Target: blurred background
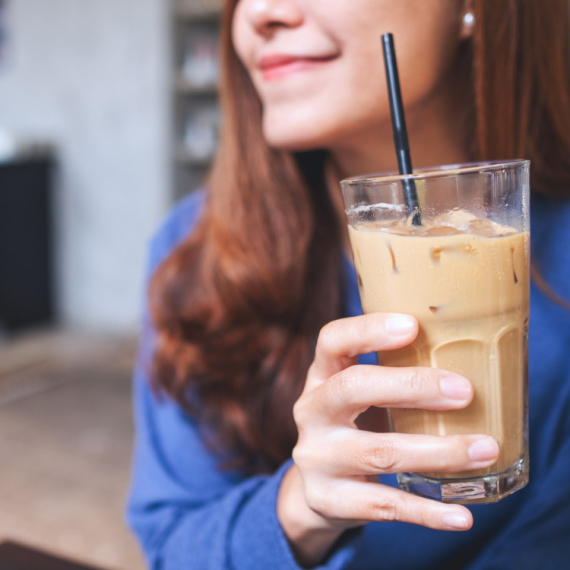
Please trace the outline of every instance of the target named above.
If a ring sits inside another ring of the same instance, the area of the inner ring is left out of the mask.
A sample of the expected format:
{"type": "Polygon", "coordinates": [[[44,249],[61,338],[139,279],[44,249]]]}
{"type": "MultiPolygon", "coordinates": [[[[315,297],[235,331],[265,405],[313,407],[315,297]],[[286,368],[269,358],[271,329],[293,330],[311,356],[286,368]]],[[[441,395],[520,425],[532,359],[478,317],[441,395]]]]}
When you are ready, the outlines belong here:
{"type": "Polygon", "coordinates": [[[130,378],[144,289],[146,255],[149,238],[175,200],[202,184],[216,149],[219,114],[217,103],[220,0],[0,0],[0,543],[9,542],[102,569],[133,570],[145,568],[136,544],[123,522],[123,506],[128,485],[132,434],[130,378]]]}

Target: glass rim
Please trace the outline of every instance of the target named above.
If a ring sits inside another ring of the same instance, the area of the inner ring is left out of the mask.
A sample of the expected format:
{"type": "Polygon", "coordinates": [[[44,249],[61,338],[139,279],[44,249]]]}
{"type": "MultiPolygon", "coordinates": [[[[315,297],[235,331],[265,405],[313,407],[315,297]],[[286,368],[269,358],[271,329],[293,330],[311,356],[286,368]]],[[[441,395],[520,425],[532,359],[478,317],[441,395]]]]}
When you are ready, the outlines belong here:
{"type": "Polygon", "coordinates": [[[413,180],[421,180],[431,178],[441,178],[477,172],[490,172],[503,169],[530,165],[530,161],[526,159],[513,159],[509,160],[484,161],[465,163],[461,163],[415,169],[413,174],[407,174],[403,175],[395,172],[368,174],[352,177],[341,180],[341,185],[382,184],[397,182],[408,179],[413,180]]]}

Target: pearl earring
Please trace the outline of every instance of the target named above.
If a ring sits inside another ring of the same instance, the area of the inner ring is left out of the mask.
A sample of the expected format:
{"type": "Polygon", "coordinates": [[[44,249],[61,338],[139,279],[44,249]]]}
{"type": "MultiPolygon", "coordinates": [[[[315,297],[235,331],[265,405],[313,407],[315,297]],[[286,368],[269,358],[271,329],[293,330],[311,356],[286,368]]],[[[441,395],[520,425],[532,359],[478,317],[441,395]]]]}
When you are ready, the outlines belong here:
{"type": "Polygon", "coordinates": [[[473,13],[474,12],[466,12],[463,18],[463,23],[466,27],[470,28],[474,26],[475,21],[475,17],[473,13]]]}

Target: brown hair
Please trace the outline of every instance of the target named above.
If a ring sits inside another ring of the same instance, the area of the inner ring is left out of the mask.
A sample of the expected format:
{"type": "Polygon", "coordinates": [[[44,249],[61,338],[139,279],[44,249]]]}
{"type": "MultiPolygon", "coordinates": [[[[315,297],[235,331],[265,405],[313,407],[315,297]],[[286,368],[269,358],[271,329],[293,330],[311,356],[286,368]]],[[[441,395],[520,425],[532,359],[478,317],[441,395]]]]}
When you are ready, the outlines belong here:
{"type": "MultiPolygon", "coordinates": [[[[339,222],[324,180],[325,153],[318,151],[294,154],[268,148],[261,131],[261,104],[247,73],[237,57],[231,42],[231,22],[236,0],[227,0],[222,29],[222,74],[221,104],[224,116],[219,153],[210,178],[208,196],[197,228],[166,260],[153,275],[150,292],[151,312],[158,337],[153,359],[152,379],[155,387],[166,392],[197,418],[208,445],[222,455],[224,466],[251,472],[272,471],[291,455],[297,436],[291,408],[302,390],[319,331],[324,324],[342,315],[341,238],[339,222]]],[[[471,45],[474,124],[478,136],[472,159],[530,158],[533,163],[533,190],[562,196],[569,194],[570,174],[569,28],[567,0],[473,0],[476,25],[471,45]]]]}
{"type": "Polygon", "coordinates": [[[476,24],[473,37],[474,89],[477,131],[478,159],[529,158],[532,163],[532,190],[552,195],[568,196],[570,177],[570,25],[570,6],[567,0],[473,0],[473,8],[476,24]]]}

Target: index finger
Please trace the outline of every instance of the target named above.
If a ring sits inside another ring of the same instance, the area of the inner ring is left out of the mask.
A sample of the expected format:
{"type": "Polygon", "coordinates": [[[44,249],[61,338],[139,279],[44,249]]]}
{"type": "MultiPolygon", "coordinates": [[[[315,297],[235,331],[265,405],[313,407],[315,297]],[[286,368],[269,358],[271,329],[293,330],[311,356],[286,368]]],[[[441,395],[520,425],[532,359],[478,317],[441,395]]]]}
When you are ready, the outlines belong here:
{"type": "Polygon", "coordinates": [[[414,340],[418,333],[418,324],[416,319],[409,315],[394,313],[371,313],[371,314],[337,320],[325,325],[321,331],[317,343],[314,360],[310,372],[307,387],[315,388],[328,378],[344,369],[357,363],[358,355],[374,352],[401,348],[414,340]]]}

